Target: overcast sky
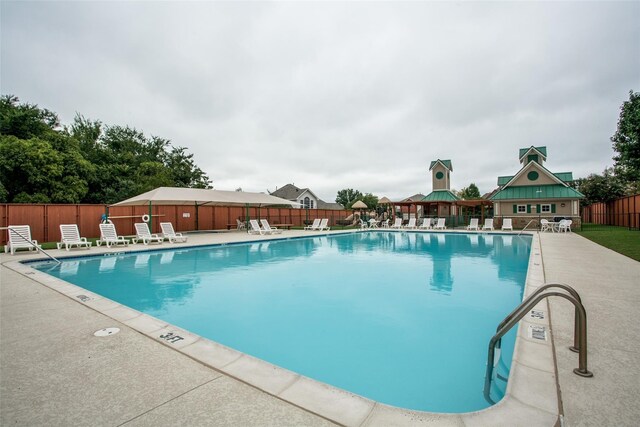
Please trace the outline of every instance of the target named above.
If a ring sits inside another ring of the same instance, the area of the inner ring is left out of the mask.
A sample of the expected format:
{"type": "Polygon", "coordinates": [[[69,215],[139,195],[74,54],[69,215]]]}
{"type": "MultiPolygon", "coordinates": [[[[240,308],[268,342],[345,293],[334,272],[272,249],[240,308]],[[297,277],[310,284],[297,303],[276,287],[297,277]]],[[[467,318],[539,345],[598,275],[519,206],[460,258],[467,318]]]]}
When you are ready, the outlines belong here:
{"type": "Polygon", "coordinates": [[[615,131],[621,104],[629,98],[629,90],[640,91],[640,2],[149,2],[1,2],[1,91],[58,113],[63,124],[69,124],[77,113],[113,125],[127,125],[187,147],[218,190],[266,191],[290,183],[309,188],[326,201],[333,201],[339,189],[350,188],[396,199],[431,191],[430,160],[452,159],[452,187],[456,190],[475,182],[483,193],[493,190],[498,175],[510,175],[519,171],[518,148],[534,145],[548,146],[548,168],[554,172],[573,171],[575,178],[598,172],[613,164],[610,138],[615,131]]]}

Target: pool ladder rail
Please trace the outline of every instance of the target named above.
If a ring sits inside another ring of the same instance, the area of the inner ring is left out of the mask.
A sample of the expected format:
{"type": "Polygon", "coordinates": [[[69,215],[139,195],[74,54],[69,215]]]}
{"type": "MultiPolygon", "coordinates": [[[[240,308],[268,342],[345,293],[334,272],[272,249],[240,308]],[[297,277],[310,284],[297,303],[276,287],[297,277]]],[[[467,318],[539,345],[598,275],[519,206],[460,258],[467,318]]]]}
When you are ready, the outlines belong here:
{"type": "Polygon", "coordinates": [[[501,341],[502,337],[528,313],[539,302],[547,297],[558,296],[566,299],[572,303],[575,308],[574,323],[574,345],[568,348],[572,351],[579,353],[579,360],[578,367],[573,370],[574,374],[584,377],[592,377],[593,373],[587,369],[587,316],[579,294],[570,286],[563,284],[545,284],[539,288],[517,306],[498,326],[495,334],[491,339],[489,343],[487,364],[484,389],[484,397],[490,403],[495,403],[490,397],[492,380],[495,364],[495,353],[496,347],[500,349],[501,341]],[[549,288],[557,288],[568,292],[550,291],[549,288]]]}

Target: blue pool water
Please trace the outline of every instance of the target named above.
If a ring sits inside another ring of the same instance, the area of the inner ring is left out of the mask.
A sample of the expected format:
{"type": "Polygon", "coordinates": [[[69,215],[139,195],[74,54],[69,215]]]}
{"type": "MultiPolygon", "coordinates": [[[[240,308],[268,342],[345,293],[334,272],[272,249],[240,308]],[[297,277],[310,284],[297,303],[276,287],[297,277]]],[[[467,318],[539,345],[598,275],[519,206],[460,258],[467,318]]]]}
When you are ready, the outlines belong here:
{"type": "MultiPolygon", "coordinates": [[[[383,403],[411,409],[439,412],[467,412],[491,406],[482,396],[488,343],[499,322],[521,301],[530,251],[530,237],[466,234],[387,232],[369,232],[307,238],[72,259],[54,267],[51,263],[35,264],[38,269],[192,332],[290,370],[383,403]]],[[[515,338],[514,331],[503,341],[501,375],[507,376],[515,338]]],[[[507,384],[496,382],[493,397],[498,401],[507,384]]]]}

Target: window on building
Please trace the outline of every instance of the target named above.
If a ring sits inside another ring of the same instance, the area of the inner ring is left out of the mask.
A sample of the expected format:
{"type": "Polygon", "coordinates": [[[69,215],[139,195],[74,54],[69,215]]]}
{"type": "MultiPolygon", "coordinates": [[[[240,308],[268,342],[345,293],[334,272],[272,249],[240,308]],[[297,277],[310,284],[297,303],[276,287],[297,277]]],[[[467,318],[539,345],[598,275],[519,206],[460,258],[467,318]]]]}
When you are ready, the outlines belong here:
{"type": "Polygon", "coordinates": [[[549,204],[542,204],[541,207],[541,213],[551,213],[551,205],[549,204]]]}
{"type": "Polygon", "coordinates": [[[304,208],[304,204],[303,200],[301,200],[299,201],[300,205],[300,208],[304,208]]]}
{"type": "Polygon", "coordinates": [[[304,200],[304,208],[306,209],[310,208],[310,201],[309,197],[305,197],[304,200]]]}
{"type": "Polygon", "coordinates": [[[310,209],[314,209],[314,200],[310,199],[310,209]]]}
{"type": "Polygon", "coordinates": [[[517,208],[517,213],[526,213],[527,211],[527,206],[525,205],[518,205],[517,208]]]}

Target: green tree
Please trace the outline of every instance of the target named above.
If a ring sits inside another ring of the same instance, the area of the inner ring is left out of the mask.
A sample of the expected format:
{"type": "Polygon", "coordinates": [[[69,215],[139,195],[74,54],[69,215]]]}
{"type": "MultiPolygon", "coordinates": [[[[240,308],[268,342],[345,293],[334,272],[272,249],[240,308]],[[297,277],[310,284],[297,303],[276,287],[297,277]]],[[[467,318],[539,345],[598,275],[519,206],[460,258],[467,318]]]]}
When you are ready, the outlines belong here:
{"type": "Polygon", "coordinates": [[[347,209],[350,209],[352,204],[361,199],[363,195],[360,191],[349,188],[350,189],[345,189],[338,191],[335,201],[343,206],[347,209]]]}
{"type": "Polygon", "coordinates": [[[365,195],[361,196],[360,200],[361,200],[366,204],[369,209],[376,209],[378,205],[379,198],[376,196],[370,193],[366,193],[365,195]]]}
{"type": "Polygon", "coordinates": [[[573,182],[572,186],[585,195],[585,199],[583,199],[582,204],[587,205],[600,202],[609,202],[617,199],[623,196],[625,192],[625,186],[615,174],[613,168],[608,168],[604,170],[602,175],[592,174],[585,178],[581,178],[573,182]]]}
{"type": "Polygon", "coordinates": [[[624,102],[620,109],[620,114],[616,132],[611,138],[614,150],[618,153],[614,157],[616,174],[637,190],[640,186],[640,92],[629,91],[629,100],[624,102]]]}
{"type": "Polygon", "coordinates": [[[476,200],[481,198],[481,195],[478,188],[475,183],[471,183],[468,187],[464,187],[463,189],[458,192],[458,196],[463,199],[466,200],[476,200]]]}

